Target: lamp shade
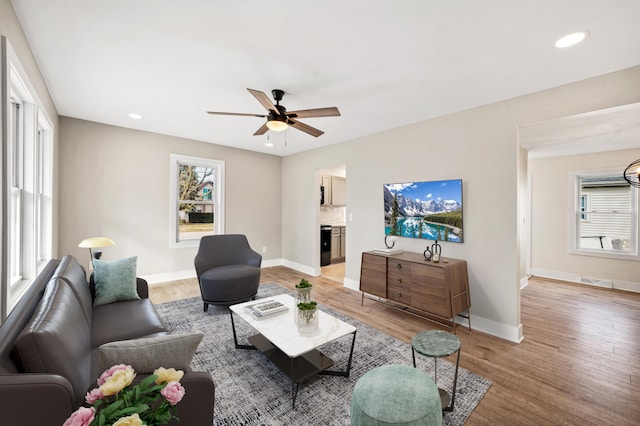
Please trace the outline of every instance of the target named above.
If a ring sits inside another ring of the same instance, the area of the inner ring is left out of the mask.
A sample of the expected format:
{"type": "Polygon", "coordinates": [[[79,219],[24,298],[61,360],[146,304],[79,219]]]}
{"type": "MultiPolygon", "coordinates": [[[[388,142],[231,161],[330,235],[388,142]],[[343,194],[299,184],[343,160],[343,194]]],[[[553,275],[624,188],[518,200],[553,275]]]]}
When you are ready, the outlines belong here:
{"type": "Polygon", "coordinates": [[[111,238],[105,237],[91,237],[83,240],[79,243],[78,247],[91,249],[93,248],[97,248],[110,246],[114,246],[115,242],[111,238]]]}

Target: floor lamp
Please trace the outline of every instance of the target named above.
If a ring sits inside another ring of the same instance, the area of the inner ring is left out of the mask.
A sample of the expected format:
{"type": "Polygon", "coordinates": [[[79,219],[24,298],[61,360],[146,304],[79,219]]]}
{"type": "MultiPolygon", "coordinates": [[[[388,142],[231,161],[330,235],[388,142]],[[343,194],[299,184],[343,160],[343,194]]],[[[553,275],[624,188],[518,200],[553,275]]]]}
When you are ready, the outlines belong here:
{"type": "Polygon", "coordinates": [[[111,238],[105,237],[91,237],[83,240],[79,243],[78,247],[85,248],[89,248],[90,258],[89,268],[93,271],[93,260],[101,257],[102,251],[93,251],[92,249],[100,248],[110,246],[114,246],[115,242],[111,238]]]}

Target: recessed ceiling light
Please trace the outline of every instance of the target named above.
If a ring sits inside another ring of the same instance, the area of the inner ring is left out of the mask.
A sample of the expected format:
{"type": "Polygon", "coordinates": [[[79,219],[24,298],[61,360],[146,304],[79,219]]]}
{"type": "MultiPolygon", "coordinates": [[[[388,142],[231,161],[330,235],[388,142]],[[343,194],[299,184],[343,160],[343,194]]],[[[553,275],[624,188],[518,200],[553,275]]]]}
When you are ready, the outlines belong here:
{"type": "Polygon", "coordinates": [[[555,42],[555,48],[565,48],[576,45],[584,40],[588,37],[590,33],[586,30],[582,30],[568,34],[562,37],[555,42]]]}
{"type": "Polygon", "coordinates": [[[134,113],[130,113],[129,116],[130,118],[135,119],[142,119],[143,117],[142,115],[134,113]]]}
{"type": "Polygon", "coordinates": [[[265,143],[265,146],[269,147],[273,147],[274,145],[274,144],[270,142],[266,142],[268,143],[265,143]]]}

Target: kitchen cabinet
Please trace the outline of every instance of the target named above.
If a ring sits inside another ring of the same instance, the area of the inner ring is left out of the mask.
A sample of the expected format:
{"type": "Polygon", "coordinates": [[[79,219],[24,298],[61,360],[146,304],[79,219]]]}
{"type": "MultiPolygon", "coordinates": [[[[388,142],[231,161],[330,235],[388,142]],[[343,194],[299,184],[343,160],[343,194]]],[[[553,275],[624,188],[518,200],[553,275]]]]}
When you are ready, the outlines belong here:
{"type": "Polygon", "coordinates": [[[331,189],[332,184],[331,180],[331,176],[327,175],[323,175],[322,178],[322,185],[324,193],[324,196],[322,201],[322,205],[331,205],[332,192],[331,189]]]}
{"type": "Polygon", "coordinates": [[[363,252],[362,257],[360,285],[363,304],[365,293],[379,297],[378,301],[451,327],[455,330],[455,315],[465,312],[470,326],[470,302],[467,265],[465,260],[449,258],[443,258],[437,263],[425,260],[423,254],[407,252],[391,255],[374,252],[363,252]]]}
{"type": "Polygon", "coordinates": [[[342,226],[332,227],[331,242],[331,263],[335,263],[344,262],[346,256],[345,252],[346,244],[346,227],[342,226]]]}
{"type": "Polygon", "coordinates": [[[332,186],[331,195],[331,205],[342,206],[346,205],[346,179],[342,177],[332,176],[331,179],[331,188],[332,186]]]}
{"type": "Polygon", "coordinates": [[[346,179],[343,177],[326,175],[322,175],[322,185],[324,189],[324,201],[322,205],[327,205],[342,206],[346,205],[346,179]]]}

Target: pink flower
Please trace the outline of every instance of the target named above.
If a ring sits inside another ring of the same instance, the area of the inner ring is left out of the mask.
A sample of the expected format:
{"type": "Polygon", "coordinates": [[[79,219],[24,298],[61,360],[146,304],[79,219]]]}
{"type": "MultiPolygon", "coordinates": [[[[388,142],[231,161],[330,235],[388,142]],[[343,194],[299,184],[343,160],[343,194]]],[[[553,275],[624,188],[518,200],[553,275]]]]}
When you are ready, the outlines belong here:
{"type": "Polygon", "coordinates": [[[65,422],[62,426],[87,426],[94,420],[95,416],[95,408],[91,407],[89,408],[81,407],[73,413],[65,422]]]}
{"type": "Polygon", "coordinates": [[[104,398],[104,395],[101,389],[102,388],[95,388],[88,392],[85,397],[85,401],[89,404],[93,405],[96,401],[101,399],[104,398]]]}
{"type": "Polygon", "coordinates": [[[128,367],[131,368],[130,366],[122,364],[118,364],[120,365],[115,365],[111,367],[103,373],[100,377],[97,382],[98,386],[100,386],[116,372],[122,370],[126,370],[128,367]]]}
{"type": "Polygon", "coordinates": [[[179,403],[182,399],[185,393],[185,390],[182,385],[178,382],[174,381],[170,381],[166,386],[166,387],[161,390],[161,393],[167,400],[171,405],[175,405],[179,403]]]}

